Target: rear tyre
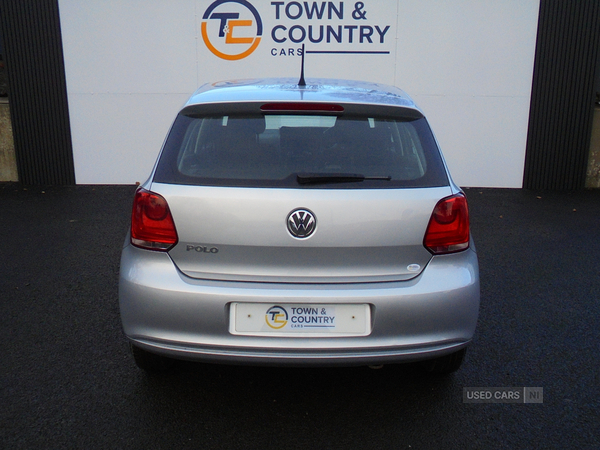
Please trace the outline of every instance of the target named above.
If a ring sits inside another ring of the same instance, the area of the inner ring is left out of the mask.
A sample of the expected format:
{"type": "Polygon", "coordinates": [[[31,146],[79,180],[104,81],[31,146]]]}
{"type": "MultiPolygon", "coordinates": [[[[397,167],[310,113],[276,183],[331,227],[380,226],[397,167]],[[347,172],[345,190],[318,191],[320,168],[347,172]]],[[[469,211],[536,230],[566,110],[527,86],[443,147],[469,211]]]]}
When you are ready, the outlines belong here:
{"type": "Polygon", "coordinates": [[[149,352],[130,343],[131,352],[134,358],[136,365],[141,369],[149,373],[163,372],[169,369],[173,366],[174,362],[172,359],[149,352]]]}
{"type": "Polygon", "coordinates": [[[427,373],[441,375],[451,374],[459,369],[462,363],[467,350],[465,347],[457,352],[424,362],[424,368],[427,373]]]}

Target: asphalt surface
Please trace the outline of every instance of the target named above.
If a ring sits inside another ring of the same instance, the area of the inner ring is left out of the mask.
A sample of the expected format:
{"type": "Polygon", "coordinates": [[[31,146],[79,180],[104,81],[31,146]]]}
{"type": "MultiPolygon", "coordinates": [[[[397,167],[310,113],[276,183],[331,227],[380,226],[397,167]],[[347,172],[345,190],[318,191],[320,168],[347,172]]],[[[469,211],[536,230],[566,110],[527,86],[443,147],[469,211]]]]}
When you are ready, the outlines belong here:
{"type": "Polygon", "coordinates": [[[600,448],[600,385],[598,360],[600,343],[600,191],[554,193],[493,189],[468,189],[472,226],[480,259],[482,302],[477,332],[462,369],[448,378],[426,378],[412,365],[375,370],[366,368],[305,369],[220,366],[181,363],[175,372],[149,378],[135,366],[120,327],[117,294],[120,249],[126,232],[134,186],[29,187],[6,183],[0,186],[0,449],[115,449],[221,448],[232,449],[307,448],[457,448],[600,448]],[[464,387],[543,387],[543,404],[464,404],[464,387]]]}

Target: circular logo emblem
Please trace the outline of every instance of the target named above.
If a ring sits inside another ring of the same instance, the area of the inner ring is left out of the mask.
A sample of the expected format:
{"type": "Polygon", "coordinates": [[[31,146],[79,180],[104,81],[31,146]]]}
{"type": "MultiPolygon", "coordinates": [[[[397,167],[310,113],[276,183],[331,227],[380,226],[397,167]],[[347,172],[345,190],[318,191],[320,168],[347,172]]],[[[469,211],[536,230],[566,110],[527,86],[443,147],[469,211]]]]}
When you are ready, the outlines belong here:
{"type": "Polygon", "coordinates": [[[313,234],[316,228],[316,217],[312,212],[306,209],[297,209],[288,214],[287,223],[288,230],[293,237],[301,239],[306,238],[313,234]]]}
{"type": "Polygon", "coordinates": [[[288,314],[284,307],[278,306],[271,306],[267,311],[265,315],[265,320],[268,326],[274,329],[280,329],[284,327],[288,322],[288,314]]]}
{"type": "Polygon", "coordinates": [[[251,54],[259,45],[263,29],[261,18],[255,7],[246,0],[216,0],[208,7],[203,16],[201,26],[201,32],[204,43],[213,54],[225,60],[240,60],[251,54]]]}

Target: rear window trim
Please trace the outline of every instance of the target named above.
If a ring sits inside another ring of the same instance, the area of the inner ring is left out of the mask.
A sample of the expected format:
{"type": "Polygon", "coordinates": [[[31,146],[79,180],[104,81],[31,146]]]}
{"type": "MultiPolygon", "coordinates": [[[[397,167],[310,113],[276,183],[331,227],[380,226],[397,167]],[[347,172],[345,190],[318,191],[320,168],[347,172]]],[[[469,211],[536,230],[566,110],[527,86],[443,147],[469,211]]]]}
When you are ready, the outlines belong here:
{"type": "MultiPolygon", "coordinates": [[[[299,114],[312,115],[325,115],[329,114],[341,117],[348,116],[383,118],[407,120],[415,120],[425,117],[418,109],[402,106],[396,106],[380,104],[350,103],[320,102],[305,102],[308,104],[312,103],[317,104],[329,104],[341,106],[345,111],[328,113],[318,110],[310,111],[298,111],[299,114]]],[[[290,101],[272,101],[267,100],[258,102],[229,102],[207,103],[188,105],[183,108],[179,114],[195,118],[199,117],[225,115],[264,114],[280,114],[283,112],[291,114],[297,113],[294,111],[262,111],[260,107],[266,104],[283,103],[294,103],[290,101]]]]}

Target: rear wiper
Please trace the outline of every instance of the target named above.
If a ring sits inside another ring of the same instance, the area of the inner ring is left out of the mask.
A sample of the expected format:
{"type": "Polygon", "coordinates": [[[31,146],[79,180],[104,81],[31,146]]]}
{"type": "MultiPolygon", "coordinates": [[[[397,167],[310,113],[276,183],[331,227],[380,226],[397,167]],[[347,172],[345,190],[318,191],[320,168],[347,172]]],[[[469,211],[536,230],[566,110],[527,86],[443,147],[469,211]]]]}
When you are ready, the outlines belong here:
{"type": "Polygon", "coordinates": [[[298,184],[314,184],[333,183],[356,182],[361,182],[365,180],[377,180],[390,181],[392,176],[366,176],[361,174],[341,173],[298,173],[296,176],[298,184]]]}

